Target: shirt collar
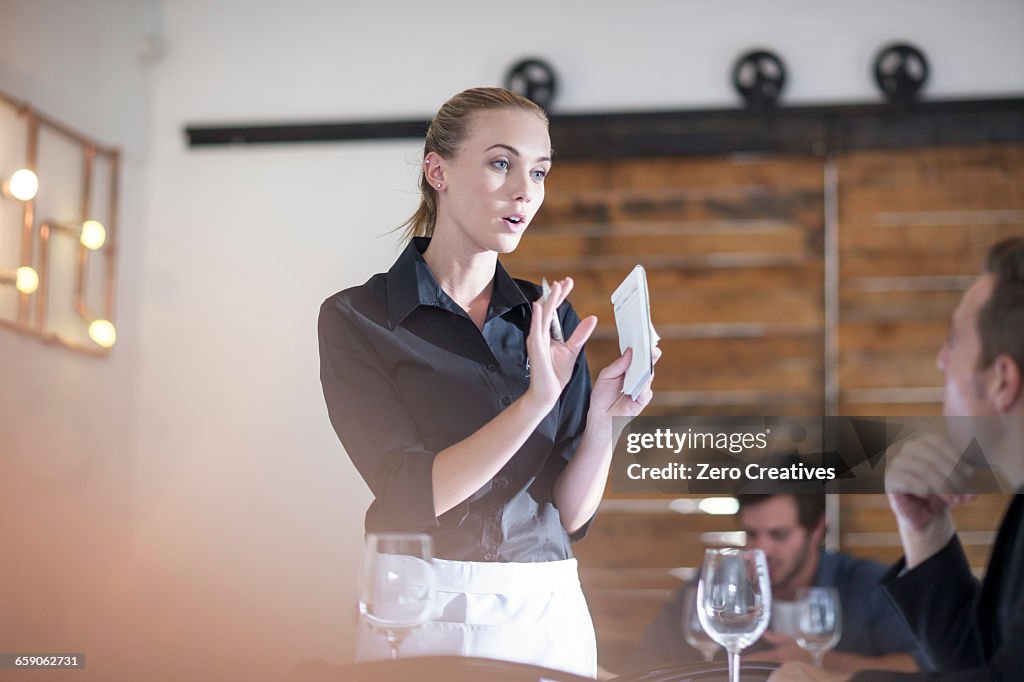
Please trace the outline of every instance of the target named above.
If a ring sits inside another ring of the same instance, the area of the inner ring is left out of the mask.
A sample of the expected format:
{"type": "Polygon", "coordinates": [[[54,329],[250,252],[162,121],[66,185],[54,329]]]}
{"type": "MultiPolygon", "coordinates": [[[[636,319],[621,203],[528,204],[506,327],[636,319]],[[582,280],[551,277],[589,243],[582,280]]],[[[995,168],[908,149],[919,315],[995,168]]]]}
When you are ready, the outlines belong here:
{"type": "Polygon", "coordinates": [[[530,301],[524,293],[518,283],[507,272],[499,260],[496,264],[494,287],[490,306],[491,310],[490,316],[500,316],[511,310],[520,306],[530,306],[530,301]]]}
{"type": "MultiPolygon", "coordinates": [[[[452,307],[451,299],[444,293],[423,258],[423,254],[430,242],[430,237],[415,237],[409,243],[388,272],[387,281],[388,318],[391,329],[400,325],[409,314],[421,304],[448,309],[452,307]]],[[[527,297],[499,261],[496,265],[494,287],[488,318],[500,315],[516,307],[530,303],[527,297]]]]}
{"type": "Polygon", "coordinates": [[[817,571],[814,579],[812,583],[813,586],[834,586],[836,582],[839,566],[839,556],[833,553],[825,551],[823,548],[819,548],[818,552],[819,559],[817,571]]]}

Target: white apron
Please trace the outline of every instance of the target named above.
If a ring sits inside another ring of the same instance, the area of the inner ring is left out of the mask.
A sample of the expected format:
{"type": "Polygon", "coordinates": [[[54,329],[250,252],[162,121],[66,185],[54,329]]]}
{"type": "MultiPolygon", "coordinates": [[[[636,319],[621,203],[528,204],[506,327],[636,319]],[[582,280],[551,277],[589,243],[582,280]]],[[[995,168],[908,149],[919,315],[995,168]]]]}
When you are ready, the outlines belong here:
{"type": "MultiPolygon", "coordinates": [[[[596,640],[590,613],[580,586],[576,559],[531,563],[487,563],[435,559],[435,592],[432,619],[413,630],[400,645],[400,657],[439,655],[472,656],[529,663],[591,677],[596,676],[596,640]]],[[[389,647],[383,635],[372,631],[366,623],[360,621],[356,661],[386,659],[390,657],[389,647]]]]}

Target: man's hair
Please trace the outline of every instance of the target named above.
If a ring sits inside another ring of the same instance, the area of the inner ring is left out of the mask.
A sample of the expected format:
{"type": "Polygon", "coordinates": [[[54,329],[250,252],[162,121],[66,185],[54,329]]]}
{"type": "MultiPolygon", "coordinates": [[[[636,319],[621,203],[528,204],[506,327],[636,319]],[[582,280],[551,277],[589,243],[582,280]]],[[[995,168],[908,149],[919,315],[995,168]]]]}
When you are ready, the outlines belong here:
{"type": "Polygon", "coordinates": [[[809,531],[813,531],[818,525],[825,514],[825,496],[821,494],[746,494],[736,494],[740,513],[744,508],[762,503],[773,497],[787,496],[793,498],[796,504],[799,524],[809,531]]]}
{"type": "Polygon", "coordinates": [[[996,243],[989,249],[985,262],[985,272],[994,276],[994,287],[989,298],[979,311],[977,323],[981,346],[980,369],[988,368],[998,356],[1006,354],[1015,361],[1019,369],[1024,370],[1024,237],[1012,237],[996,243]]]}
{"type": "MultiPolygon", "coordinates": [[[[760,481],[752,483],[745,482],[739,489],[747,492],[738,492],[734,495],[739,504],[739,512],[745,507],[762,503],[773,497],[782,496],[792,497],[797,505],[798,523],[809,531],[813,530],[825,515],[826,497],[821,493],[806,493],[800,491],[807,490],[807,486],[793,486],[781,481],[760,481]]],[[[801,467],[807,465],[806,459],[796,452],[785,454],[777,453],[764,458],[761,463],[767,465],[785,469],[795,466],[801,467]]]]}

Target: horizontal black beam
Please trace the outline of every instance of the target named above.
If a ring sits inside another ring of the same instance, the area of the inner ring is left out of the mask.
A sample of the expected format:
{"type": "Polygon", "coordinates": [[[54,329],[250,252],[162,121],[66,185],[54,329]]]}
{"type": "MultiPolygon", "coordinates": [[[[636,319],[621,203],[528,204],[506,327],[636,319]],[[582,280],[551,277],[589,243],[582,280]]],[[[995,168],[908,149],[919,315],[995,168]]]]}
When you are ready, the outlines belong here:
{"type": "MultiPolygon", "coordinates": [[[[628,156],[677,156],[767,152],[823,155],[829,152],[863,149],[907,148],[930,146],[1024,143],[1024,99],[993,99],[921,102],[900,107],[884,104],[790,107],[759,112],[737,109],[551,115],[551,134],[557,158],[612,158],[628,156]]],[[[222,145],[327,142],[392,139],[423,139],[428,120],[390,120],[344,123],[302,123],[250,126],[217,126],[189,125],[186,130],[190,147],[222,145]]]]}
{"type": "Polygon", "coordinates": [[[418,121],[386,121],[343,123],[307,123],[218,126],[187,126],[186,131],[190,147],[249,144],[305,143],[390,139],[423,138],[429,124],[428,120],[418,121]]]}

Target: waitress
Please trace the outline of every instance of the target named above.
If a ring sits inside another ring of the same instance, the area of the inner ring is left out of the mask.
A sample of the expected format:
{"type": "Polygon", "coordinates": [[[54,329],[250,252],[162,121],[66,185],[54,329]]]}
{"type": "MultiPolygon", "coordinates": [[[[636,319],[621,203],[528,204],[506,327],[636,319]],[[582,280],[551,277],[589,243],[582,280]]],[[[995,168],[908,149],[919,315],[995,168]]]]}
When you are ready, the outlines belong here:
{"type": "MultiPolygon", "coordinates": [[[[409,244],[389,270],[328,298],[321,307],[319,325],[321,380],[330,418],[342,444],[375,497],[365,516],[367,532],[424,532],[434,538],[438,617],[415,630],[402,644],[403,655],[465,655],[520,661],[591,676],[597,671],[594,629],[580,585],[571,543],[583,537],[604,491],[612,453],[612,419],[637,415],[653,398],[649,385],[635,401],[621,392],[629,351],[600,372],[592,387],[583,347],[598,322],[592,315],[581,321],[566,299],[574,285],[570,277],[554,282],[544,302],[539,285],[510,277],[497,257],[515,250],[542,204],[553,157],[545,112],[531,101],[499,88],[474,88],[455,95],[440,108],[427,131],[422,166],[420,207],[407,223],[409,244]]],[[[362,625],[357,659],[388,658],[387,643],[362,625]]]]}

